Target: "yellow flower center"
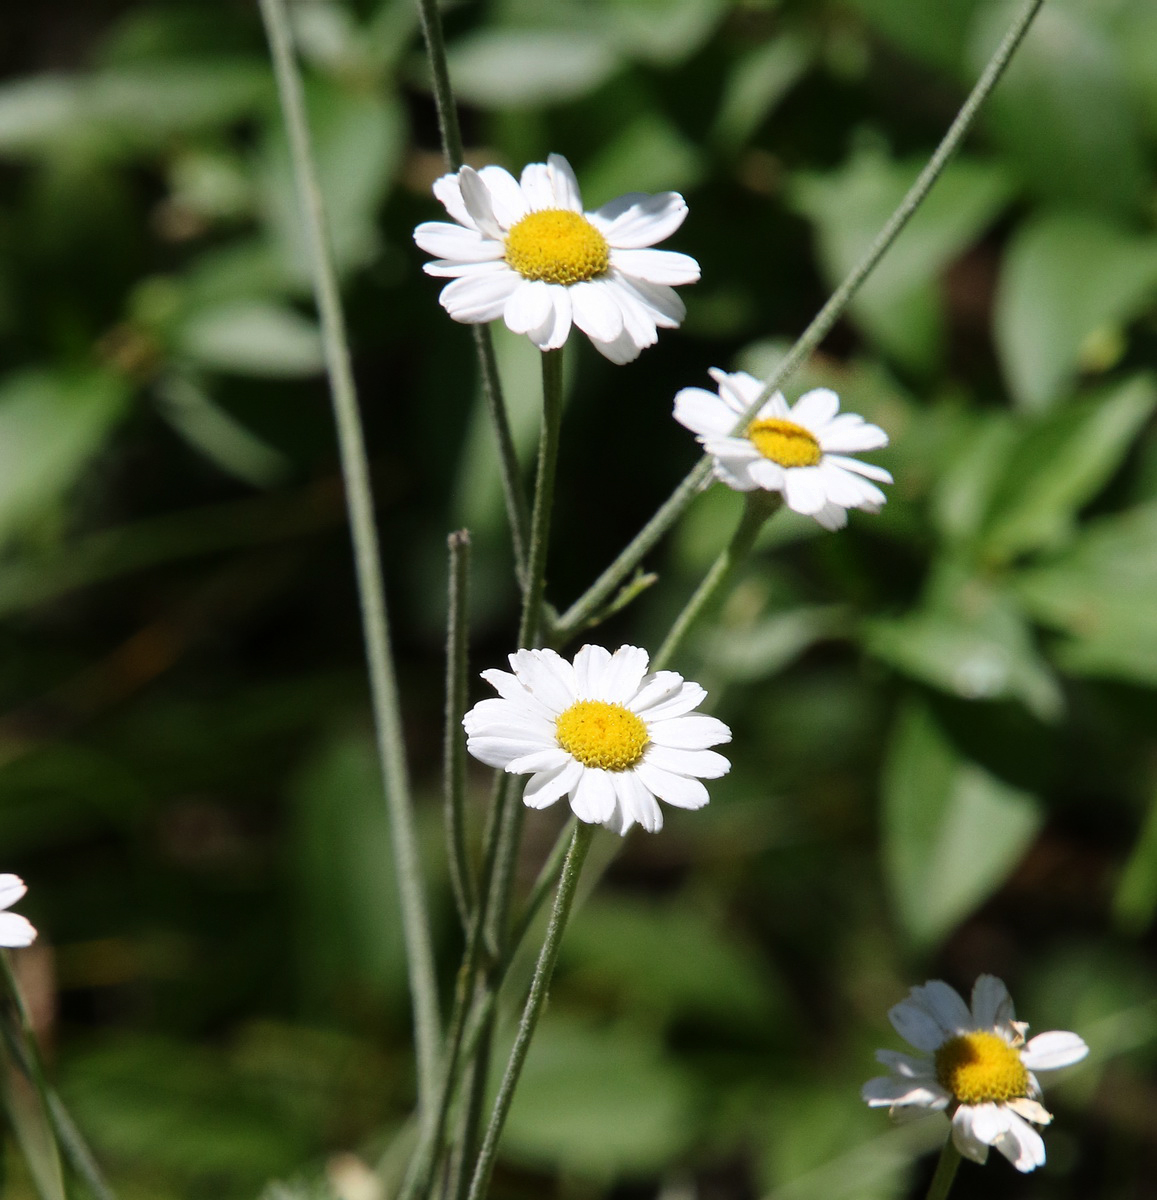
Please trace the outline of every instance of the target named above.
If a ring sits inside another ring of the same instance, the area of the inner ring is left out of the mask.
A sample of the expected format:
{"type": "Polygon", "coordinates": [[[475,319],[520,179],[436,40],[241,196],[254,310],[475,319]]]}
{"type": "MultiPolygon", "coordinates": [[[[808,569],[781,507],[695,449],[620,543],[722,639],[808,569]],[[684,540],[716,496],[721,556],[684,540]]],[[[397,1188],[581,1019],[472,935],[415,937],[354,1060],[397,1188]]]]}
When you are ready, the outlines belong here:
{"type": "Polygon", "coordinates": [[[609,265],[609,246],[602,234],[579,213],[568,210],[545,210],[532,213],[520,220],[510,229],[505,242],[505,260],[518,274],[527,279],[556,284],[569,285],[595,278],[605,272],[609,265]]]}
{"type": "Polygon", "coordinates": [[[639,762],[649,741],[647,726],[641,718],[622,705],[595,700],[580,700],[573,704],[556,719],[556,736],[559,746],[585,766],[614,771],[628,770],[639,762]]]}
{"type": "Polygon", "coordinates": [[[1029,1090],[1028,1073],[1017,1050],[996,1034],[982,1031],[974,1031],[951,1038],[938,1048],[935,1055],[936,1074],[939,1081],[960,1103],[973,1105],[989,1102],[999,1103],[1026,1096],[1029,1090]]]}
{"type": "Polygon", "coordinates": [[[748,427],[747,436],[762,456],[785,468],[814,466],[821,461],[822,451],[817,439],[809,430],[793,422],[777,418],[755,421],[748,427]]]}

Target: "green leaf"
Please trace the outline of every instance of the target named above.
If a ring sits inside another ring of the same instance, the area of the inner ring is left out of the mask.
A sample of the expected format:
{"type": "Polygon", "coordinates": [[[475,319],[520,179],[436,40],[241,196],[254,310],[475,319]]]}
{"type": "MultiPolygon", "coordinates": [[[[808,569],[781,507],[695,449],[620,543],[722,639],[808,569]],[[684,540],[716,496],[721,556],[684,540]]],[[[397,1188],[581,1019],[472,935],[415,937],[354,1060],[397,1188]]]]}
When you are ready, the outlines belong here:
{"type": "Polygon", "coordinates": [[[1125,325],[1145,309],[1157,288],[1157,237],[1131,235],[1100,217],[1047,213],[1026,223],[1014,236],[1003,262],[994,311],[994,334],[1005,377],[1013,397],[1024,409],[1041,410],[1053,405],[1066,391],[1081,364],[1084,347],[1099,331],[1125,325]]]}
{"type": "Polygon", "coordinates": [[[811,64],[814,52],[811,44],[800,37],[785,34],[755,48],[739,59],[731,70],[715,121],[713,136],[724,147],[733,152],[745,143],[803,75],[811,64]]]}
{"type": "Polygon", "coordinates": [[[725,0],[602,0],[597,17],[599,27],[605,27],[618,45],[634,58],[670,67],[682,62],[708,39],[728,9],[725,0]]]}
{"type": "Polygon", "coordinates": [[[315,375],[322,369],[324,361],[321,338],[316,324],[289,307],[268,302],[238,300],[193,312],[180,323],[174,334],[175,351],[202,367],[244,375],[285,378],[315,375]]]}
{"type": "Polygon", "coordinates": [[[1041,825],[1042,817],[1035,797],[1007,784],[959,754],[924,706],[912,701],[900,712],[884,772],[883,852],[886,875],[900,924],[915,947],[931,948],[999,888],[1017,864],[1041,825]]]}
{"type": "MultiPolygon", "coordinates": [[[[984,117],[987,127],[1004,147],[1010,168],[1040,196],[1067,204],[1120,214],[1136,213],[1145,203],[1148,176],[1137,116],[1119,60],[1110,41],[1089,12],[1072,5],[1045,3],[986,106],[984,117]]],[[[988,5],[980,15],[972,45],[972,62],[977,71],[988,59],[1011,22],[1015,1],[988,5]]]]}
{"type": "MultiPolygon", "coordinates": [[[[1010,193],[1002,173],[994,167],[959,158],[948,165],[932,192],[858,293],[850,308],[855,321],[888,352],[906,365],[927,370],[938,357],[942,332],[941,306],[935,277],[974,241],[1005,205],[1010,193]]],[[[924,165],[924,160],[896,162],[871,147],[862,149],[840,169],[827,175],[799,175],[790,192],[794,206],[816,224],[821,262],[833,287],[859,262],[924,165]]]]}
{"type": "Polygon", "coordinates": [[[641,115],[626,125],[582,171],[583,200],[593,207],[631,191],[685,190],[695,184],[702,175],[702,156],[698,148],[686,139],[674,125],[657,111],[641,115]]]}
{"type": "Polygon", "coordinates": [[[131,396],[124,378],[104,371],[71,372],[43,370],[10,376],[0,384],[0,544],[62,499],[103,446],[126,411],[131,396]]]}
{"type": "Polygon", "coordinates": [[[1119,929],[1134,936],[1142,934],[1152,923],[1157,911],[1157,795],[1155,793],[1137,839],[1118,881],[1113,898],[1113,915],[1119,929]]]}
{"type": "Polygon", "coordinates": [[[916,58],[952,75],[959,74],[967,31],[981,0],[939,0],[934,5],[922,0],[852,0],[852,6],[865,16],[873,26],[899,47],[916,58]]]}
{"type": "Polygon", "coordinates": [[[1157,385],[1151,376],[1137,376],[1047,417],[1029,428],[1008,458],[1005,475],[992,498],[991,515],[980,536],[987,555],[1004,560],[1025,552],[1060,544],[1071,535],[1076,515],[1082,506],[1095,497],[1116,471],[1157,404],[1157,385]]]}

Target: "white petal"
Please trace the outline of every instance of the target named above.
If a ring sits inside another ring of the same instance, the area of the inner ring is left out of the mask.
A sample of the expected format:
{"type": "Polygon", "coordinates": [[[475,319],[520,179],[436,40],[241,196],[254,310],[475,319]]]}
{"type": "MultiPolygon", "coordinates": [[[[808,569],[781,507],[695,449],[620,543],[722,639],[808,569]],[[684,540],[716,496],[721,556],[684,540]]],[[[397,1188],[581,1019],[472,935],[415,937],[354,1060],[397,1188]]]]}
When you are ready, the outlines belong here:
{"type": "Polygon", "coordinates": [[[644,679],[638,693],[627,705],[632,711],[645,718],[648,722],[682,715],[696,708],[707,696],[706,690],[696,683],[685,681],[678,673],[671,671],[659,671],[644,679]]]}
{"type": "Polygon", "coordinates": [[[831,421],[839,410],[839,397],[833,390],[818,387],[802,395],[790,411],[791,420],[811,430],[816,430],[831,421]]]}
{"type": "Polygon", "coordinates": [[[888,1049],[881,1049],[876,1052],[876,1060],[907,1080],[917,1079],[925,1083],[936,1083],[936,1074],[934,1060],[925,1056],[916,1056],[888,1049]]]}
{"type": "Polygon", "coordinates": [[[570,331],[572,311],[567,287],[548,284],[552,305],[551,312],[541,325],[529,331],[528,336],[540,350],[559,349],[566,341],[570,331]]]}
{"type": "Polygon", "coordinates": [[[687,215],[687,206],[682,196],[673,192],[655,194],[633,193],[619,198],[588,214],[588,218],[602,233],[612,247],[627,249],[648,247],[666,239],[681,226],[687,215]]]}
{"type": "Polygon", "coordinates": [[[885,483],[893,483],[892,474],[885,469],[857,459],[834,454],[826,454],[824,460],[838,465],[842,468],[885,483]]]}
{"type": "Polygon", "coordinates": [[[1024,1119],[1038,1125],[1049,1125],[1052,1120],[1052,1114],[1047,1110],[1036,1100],[1024,1097],[1020,1097],[1007,1102],[1007,1106],[1024,1119]]]}
{"type": "Polygon", "coordinates": [[[640,280],[657,285],[683,285],[697,282],[701,276],[698,261],[688,255],[672,251],[644,249],[611,249],[610,261],[613,266],[633,280],[640,280]]]}
{"type": "Polygon", "coordinates": [[[651,308],[631,289],[620,285],[619,278],[612,273],[604,278],[604,282],[611,287],[613,296],[622,313],[624,335],[628,336],[636,348],[640,350],[654,344],[657,340],[657,328],[651,308]]]}
{"type": "Polygon", "coordinates": [[[661,830],[663,823],[662,811],[654,796],[632,770],[613,773],[612,777],[620,807],[626,819],[623,823],[623,831],[636,821],[648,832],[654,833],[661,830]]]}
{"type": "Polygon", "coordinates": [[[470,754],[486,765],[497,768],[507,769],[508,764],[526,755],[534,753],[543,748],[539,742],[528,740],[519,740],[506,737],[483,735],[469,735],[467,741],[467,749],[470,754]]]}
{"type": "Polygon", "coordinates": [[[427,222],[416,227],[413,235],[415,243],[423,250],[442,259],[468,263],[496,260],[503,258],[504,250],[502,243],[473,230],[441,222],[427,222]]]}
{"type": "Polygon", "coordinates": [[[1085,1058],[1088,1053],[1088,1046],[1076,1033],[1062,1031],[1050,1031],[1038,1035],[1031,1039],[1021,1051],[1021,1058],[1027,1068],[1034,1071],[1058,1069],[1078,1062],[1085,1058]]]}
{"type": "Polygon", "coordinates": [[[852,453],[876,449],[886,446],[889,440],[887,434],[877,426],[867,423],[858,414],[846,413],[837,416],[818,432],[818,439],[822,449],[829,452],[852,453]]]}
{"type": "Polygon", "coordinates": [[[882,506],[886,501],[886,496],[877,488],[866,480],[846,470],[830,457],[826,457],[819,466],[828,502],[847,508],[876,507],[882,506]]]}
{"type": "Polygon", "coordinates": [[[495,216],[489,190],[478,173],[468,166],[463,166],[459,172],[459,183],[462,199],[475,226],[484,234],[491,237],[501,239],[504,234],[495,216]]]}
{"type": "Polygon", "coordinates": [[[1006,1129],[992,1142],[993,1146],[1021,1172],[1027,1173],[1045,1164],[1046,1157],[1044,1143],[1038,1132],[1014,1113],[1006,1110],[1008,1121],[1006,1129]]]}
{"type": "Polygon", "coordinates": [[[480,169],[478,173],[488,188],[494,214],[500,226],[507,230],[528,214],[526,203],[518,183],[510,173],[500,166],[489,165],[480,169]]]}
{"type": "Polygon", "coordinates": [[[834,503],[828,503],[817,513],[812,514],[813,518],[824,528],[830,531],[834,531],[844,528],[847,524],[847,511],[839,505],[834,503]]]}
{"type": "Polygon", "coordinates": [[[649,656],[646,650],[625,644],[612,655],[600,685],[600,698],[612,703],[625,704],[636,697],[647,671],[649,656]]]}
{"type": "Polygon", "coordinates": [[[732,732],[726,724],[714,717],[702,714],[694,714],[680,717],[649,721],[650,740],[656,745],[691,750],[701,750],[730,742],[732,738],[732,732]]]}
{"type": "Polygon", "coordinates": [[[738,418],[745,415],[755,403],[764,388],[762,382],[744,371],[728,373],[718,368],[710,368],[709,373],[718,385],[720,397],[732,408],[738,418]]]}
{"type": "Polygon", "coordinates": [[[678,328],[685,316],[686,311],[683,301],[671,287],[629,277],[622,273],[612,270],[611,277],[619,286],[629,289],[638,301],[645,305],[656,326],[660,328],[678,328]]]}
{"type": "Polygon", "coordinates": [[[921,1007],[906,999],[889,1010],[888,1017],[896,1031],[907,1041],[918,1049],[924,1051],[934,1051],[945,1041],[944,1032],[937,1021],[921,1007]]]}
{"type": "Polygon", "coordinates": [[[577,786],[572,793],[570,801],[572,810],[579,819],[589,823],[601,824],[609,819],[613,815],[617,801],[615,789],[606,771],[589,767],[584,769],[577,786]]]}
{"type": "Polygon", "coordinates": [[[572,666],[555,651],[547,649],[520,650],[510,656],[510,663],[516,675],[527,689],[552,713],[560,714],[572,704],[577,697],[575,675],[572,666]]]}
{"type": "Polygon", "coordinates": [[[480,736],[505,736],[520,740],[537,740],[540,745],[554,744],[555,732],[554,722],[551,718],[526,706],[520,706],[515,702],[494,698],[478,702],[463,718],[463,726],[468,734],[480,736]]]}
{"type": "Polygon", "coordinates": [[[544,163],[532,163],[525,166],[520,177],[521,189],[529,210],[533,212],[557,208],[554,185],[549,167],[544,163]]]}
{"type": "Polygon", "coordinates": [[[37,938],[37,930],[26,918],[18,914],[5,912],[0,912],[0,947],[15,948],[21,948],[29,945],[37,938]]]}
{"type": "Polygon", "coordinates": [[[520,706],[528,706],[533,710],[538,710],[543,716],[554,717],[559,713],[549,711],[514,674],[496,669],[488,669],[481,672],[480,676],[496,690],[502,698],[520,706]]]}
{"type": "Polygon", "coordinates": [[[990,974],[984,974],[978,977],[973,987],[971,998],[971,1011],[975,1027],[981,1029],[994,1028],[1011,1020],[1015,1017],[1013,1002],[1003,981],[990,974]]]}
{"type": "Polygon", "coordinates": [[[971,1106],[961,1105],[952,1118],[951,1135],[956,1148],[964,1157],[981,1164],[987,1162],[988,1152],[988,1145],[976,1137],[973,1128],[973,1118],[976,1110],[971,1106]]]}
{"type": "Polygon", "coordinates": [[[645,751],[645,763],[669,771],[705,779],[721,778],[730,771],[730,761],[724,756],[708,749],[697,750],[673,748],[652,742],[645,751]]]}
{"type": "Polygon", "coordinates": [[[751,477],[749,468],[751,464],[747,462],[728,460],[716,458],[713,463],[713,471],[716,477],[728,487],[738,491],[747,492],[758,489],[760,485],[751,477]]]}
{"type": "Polygon", "coordinates": [[[762,488],[769,491],[783,491],[788,473],[778,464],[760,456],[752,458],[746,466],[752,480],[762,488]]]}
{"type": "Polygon", "coordinates": [[[613,343],[623,332],[624,327],[622,310],[615,297],[612,287],[602,280],[593,280],[574,284],[568,289],[572,308],[574,323],[595,342],[613,343]]]}
{"type": "Polygon", "coordinates": [[[734,415],[718,395],[697,387],[687,387],[676,393],[673,416],[678,422],[696,434],[705,435],[728,436],[736,423],[734,415]]]}
{"type": "Polygon", "coordinates": [[[452,281],[442,291],[438,300],[453,319],[463,323],[484,323],[501,317],[508,298],[519,282],[519,276],[501,264],[494,264],[496,270],[476,273],[452,281]]]}
{"type": "Polygon", "coordinates": [[[509,774],[536,774],[544,772],[550,773],[559,770],[572,760],[571,756],[556,744],[552,746],[539,748],[510,762],[505,769],[509,774]]]}
{"type": "Polygon", "coordinates": [[[633,770],[646,788],[661,799],[674,806],[686,809],[694,810],[705,806],[710,799],[706,788],[700,780],[663,770],[644,759],[633,770]]]}
{"type": "Polygon", "coordinates": [[[623,365],[635,361],[638,357],[642,348],[625,328],[616,338],[609,342],[601,341],[591,338],[591,344],[604,358],[617,365],[623,365]]]}
{"type": "Polygon", "coordinates": [[[827,500],[822,474],[817,467],[799,467],[785,470],[784,493],[787,504],[794,511],[807,515],[818,513],[824,506],[827,500]]]}
{"type": "Polygon", "coordinates": [[[0,873],[0,909],[6,909],[15,903],[27,893],[27,887],[19,876],[9,873],[0,873]]]}
{"type": "Polygon", "coordinates": [[[972,1029],[972,1014],[959,993],[944,981],[932,980],[922,986],[911,989],[909,1000],[920,1006],[934,1018],[946,1034],[952,1035],[972,1029]]]}
{"type": "Polygon", "coordinates": [[[459,177],[457,173],[449,173],[437,179],[432,186],[435,197],[442,203],[451,217],[462,226],[471,229],[477,229],[476,225],[469,213],[461,194],[459,177]]]}
{"type": "Polygon", "coordinates": [[[565,157],[558,154],[549,154],[548,163],[554,199],[553,207],[581,212],[582,208],[580,189],[573,170],[565,157]]]}
{"type": "Polygon", "coordinates": [[[524,802],[527,806],[538,809],[546,808],[574,789],[577,785],[584,769],[580,763],[568,757],[563,766],[553,771],[546,771],[533,775],[526,785],[523,795],[524,802]]]}
{"type": "Polygon", "coordinates": [[[573,664],[576,682],[577,695],[584,699],[603,699],[599,690],[600,682],[611,661],[611,653],[602,646],[587,643],[576,653],[573,664]]]}
{"type": "Polygon", "coordinates": [[[538,328],[553,315],[553,299],[550,285],[542,281],[521,280],[506,304],[503,315],[507,327],[516,334],[526,334],[538,328]]]}
{"type": "Polygon", "coordinates": [[[909,1080],[892,1077],[876,1077],[866,1082],[861,1089],[861,1098],[872,1107],[914,1106],[938,1112],[947,1106],[948,1097],[939,1089],[909,1080]]]}

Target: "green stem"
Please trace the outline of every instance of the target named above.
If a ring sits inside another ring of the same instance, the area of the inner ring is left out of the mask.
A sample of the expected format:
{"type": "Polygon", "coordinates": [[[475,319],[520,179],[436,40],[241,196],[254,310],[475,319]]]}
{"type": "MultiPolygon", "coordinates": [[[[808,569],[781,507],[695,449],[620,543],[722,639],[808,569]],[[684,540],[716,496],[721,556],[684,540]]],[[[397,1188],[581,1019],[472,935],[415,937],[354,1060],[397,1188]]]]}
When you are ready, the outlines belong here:
{"type": "Polygon", "coordinates": [[[464,1057],[468,1064],[464,1080],[465,1101],[447,1176],[445,1194],[446,1200],[464,1200],[470,1177],[468,1167],[476,1152],[478,1130],[481,1123],[489,1075],[494,1028],[493,1014],[496,1003],[496,992],[490,991],[484,995],[478,1017],[467,1030],[464,1057]]]}
{"type": "MultiPolygon", "coordinates": [[[[740,432],[763,404],[819,345],[929,192],[977,116],[979,109],[992,91],[1029,28],[1044,0],[1026,0],[931,159],[855,268],[847,276],[767,380],[761,392],[735,428],[740,432]]],[[[555,628],[563,640],[589,621],[679,516],[711,474],[711,458],[706,454],[631,542],[584,595],[563,614],[555,628]]]]}
{"type": "Polygon", "coordinates": [[[376,737],[391,822],[414,1018],[418,1071],[418,1099],[423,1121],[428,1120],[438,1084],[439,1009],[431,937],[404,749],[397,684],[392,656],[368,466],[337,279],[326,236],[323,202],[310,141],[301,81],[292,49],[284,0],[259,0],[273,59],[312,268],[314,295],[320,319],[348,507],[371,690],[376,737]]]}
{"type": "Polygon", "coordinates": [[[545,1002],[583,863],[593,836],[594,826],[581,822],[576,826],[564,864],[552,913],[513,1047],[509,1058],[477,1161],[469,1193],[469,1200],[481,1200],[487,1191],[501,1134],[532,1037],[545,1002]]]}
{"type": "Polygon", "coordinates": [[[926,1196],[926,1200],[946,1200],[962,1158],[955,1146],[950,1132],[940,1155],[935,1173],[926,1196]]]}
{"type": "Polygon", "coordinates": [[[503,976],[518,948],[534,921],[560,872],[577,819],[572,817],[559,835],[533,886],[522,911],[511,932],[502,963],[503,976]]]}
{"type": "MultiPolygon", "coordinates": [[[[517,574],[521,583],[525,584],[529,517],[515,448],[501,386],[491,332],[487,325],[475,325],[473,335],[485,401],[497,442],[504,498],[511,534],[517,574]]],[[[440,9],[437,0],[418,0],[419,15],[430,69],[441,140],[445,157],[452,172],[459,170],[464,163],[464,152],[456,106],[450,81],[440,9]]]]}
{"type": "Polygon", "coordinates": [[[779,494],[758,490],[748,494],[743,514],[730,542],[719,555],[676,620],[651,664],[652,672],[665,669],[689,631],[714,597],[730,579],[736,568],[749,554],[762,527],[781,502],[779,494]]]}
{"type": "Polygon", "coordinates": [[[449,534],[449,589],[443,766],[445,828],[450,878],[463,929],[470,928],[470,912],[475,900],[475,885],[466,848],[464,806],[466,762],[465,740],[461,722],[466,705],[467,685],[470,537],[468,531],[462,530],[449,534]]]}
{"type": "Polygon", "coordinates": [[[38,1093],[45,1114],[58,1146],[73,1173],[84,1182],[95,1200],[115,1200],[114,1194],[104,1177],[91,1151],[62,1101],[46,1080],[35,1037],[6,952],[0,951],[0,971],[10,1003],[3,1009],[3,1036],[12,1059],[38,1093]]]}

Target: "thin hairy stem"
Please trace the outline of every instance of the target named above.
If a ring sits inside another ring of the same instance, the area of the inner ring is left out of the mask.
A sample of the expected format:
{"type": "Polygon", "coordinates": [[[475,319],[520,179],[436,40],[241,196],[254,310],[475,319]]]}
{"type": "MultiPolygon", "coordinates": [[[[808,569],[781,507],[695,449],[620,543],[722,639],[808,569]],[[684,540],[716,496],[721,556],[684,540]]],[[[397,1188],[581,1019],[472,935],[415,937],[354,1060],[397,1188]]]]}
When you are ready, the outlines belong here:
{"type": "Polygon", "coordinates": [[[547,995],[582,866],[593,836],[594,826],[581,822],[576,826],[563,867],[552,913],[515,1040],[495,1102],[473,1175],[467,1200],[482,1200],[488,1188],[499,1141],[520,1074],[547,995]]]}
{"type": "Polygon", "coordinates": [[[935,1173],[926,1196],[926,1200],[945,1200],[948,1196],[962,1158],[955,1146],[951,1135],[948,1136],[938,1161],[935,1173]]]}
{"type": "MultiPolygon", "coordinates": [[[[767,380],[761,392],[736,427],[736,432],[743,430],[761,406],[814,351],[846,309],[851,300],[926,197],[974,121],[985,100],[994,89],[1044,0],[1026,0],[934,154],[856,267],[847,276],[767,380]]],[[[555,631],[561,640],[586,624],[607,604],[618,587],[682,513],[711,473],[710,455],[705,455],[630,543],[596,581],[558,620],[555,631]]]]}
{"type": "Polygon", "coordinates": [[[439,1079],[439,1011],[429,919],[419,857],[401,723],[399,699],[389,632],[369,471],[337,278],[325,231],[324,207],[313,156],[301,81],[292,47],[284,0],[259,0],[273,59],[312,270],[314,296],[319,313],[351,529],[378,750],[392,830],[417,1048],[419,1110],[424,1123],[429,1119],[439,1079]]]}
{"type": "Polygon", "coordinates": [[[461,530],[448,535],[449,560],[448,615],[443,760],[444,818],[450,880],[463,929],[468,930],[476,891],[466,847],[464,808],[466,762],[465,740],[461,723],[466,704],[468,658],[470,537],[468,531],[461,530]]]}

